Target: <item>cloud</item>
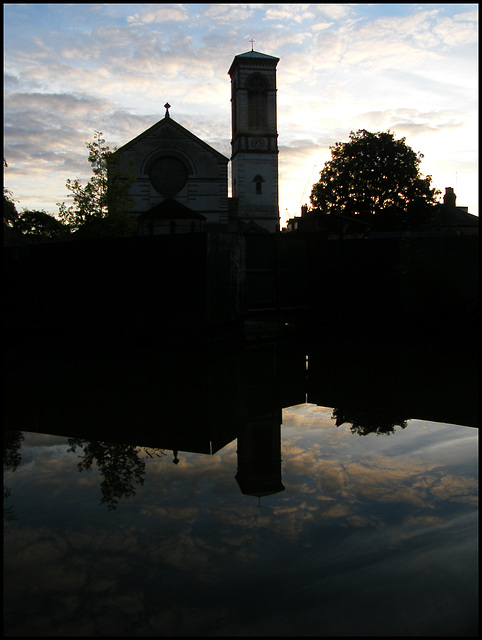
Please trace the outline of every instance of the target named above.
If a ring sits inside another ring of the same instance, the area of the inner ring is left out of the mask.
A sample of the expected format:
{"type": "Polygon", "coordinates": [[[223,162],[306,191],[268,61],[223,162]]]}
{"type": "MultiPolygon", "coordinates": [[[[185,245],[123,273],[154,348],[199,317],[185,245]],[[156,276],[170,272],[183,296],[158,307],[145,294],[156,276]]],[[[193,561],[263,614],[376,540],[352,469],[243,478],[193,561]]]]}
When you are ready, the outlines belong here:
{"type": "Polygon", "coordinates": [[[416,136],[422,133],[429,133],[442,132],[450,129],[459,128],[464,125],[462,114],[456,111],[442,110],[436,110],[428,112],[407,108],[400,109],[366,112],[359,114],[357,118],[361,128],[365,128],[370,131],[390,130],[396,132],[397,135],[402,137],[411,136],[416,136]]]}
{"type": "Polygon", "coordinates": [[[312,30],[316,32],[319,31],[325,30],[331,27],[335,23],[331,22],[320,22],[313,25],[311,26],[312,30]]]}
{"type": "Polygon", "coordinates": [[[441,18],[434,27],[434,31],[438,37],[446,46],[451,48],[469,45],[477,43],[477,33],[478,13],[476,9],[455,15],[451,18],[441,18]]]}
{"type": "Polygon", "coordinates": [[[216,26],[225,27],[226,24],[232,29],[244,23],[253,17],[256,10],[256,5],[242,4],[232,4],[216,3],[207,5],[201,13],[199,18],[204,26],[211,25],[211,32],[216,26]]]}
{"type": "Polygon", "coordinates": [[[353,15],[353,10],[352,6],[344,4],[328,3],[322,4],[311,5],[315,12],[320,16],[322,16],[334,21],[343,21],[347,19],[350,15],[353,15]]]}
{"type": "Polygon", "coordinates": [[[332,413],[334,409],[327,407],[321,407],[308,403],[283,409],[283,427],[295,427],[303,425],[303,429],[331,430],[333,426],[332,413]]]}
{"type": "Polygon", "coordinates": [[[127,23],[132,26],[136,26],[150,24],[160,24],[172,22],[185,22],[190,18],[187,9],[182,5],[173,6],[171,5],[147,5],[150,7],[143,12],[135,14],[127,17],[127,23]]]}
{"type": "Polygon", "coordinates": [[[268,5],[263,19],[267,21],[271,20],[284,21],[299,23],[306,21],[312,21],[315,14],[311,11],[312,5],[306,4],[298,3],[294,4],[268,5]]]}

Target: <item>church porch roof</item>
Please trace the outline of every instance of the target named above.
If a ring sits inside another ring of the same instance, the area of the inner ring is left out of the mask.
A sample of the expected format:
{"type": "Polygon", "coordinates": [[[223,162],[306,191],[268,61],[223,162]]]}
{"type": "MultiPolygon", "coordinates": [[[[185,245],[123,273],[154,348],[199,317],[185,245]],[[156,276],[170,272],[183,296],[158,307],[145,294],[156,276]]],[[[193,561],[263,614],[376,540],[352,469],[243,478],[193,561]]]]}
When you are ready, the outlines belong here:
{"type": "Polygon", "coordinates": [[[192,220],[205,221],[206,217],[200,214],[172,198],[166,198],[163,202],[159,203],[147,211],[139,215],[139,220],[192,220]]]}

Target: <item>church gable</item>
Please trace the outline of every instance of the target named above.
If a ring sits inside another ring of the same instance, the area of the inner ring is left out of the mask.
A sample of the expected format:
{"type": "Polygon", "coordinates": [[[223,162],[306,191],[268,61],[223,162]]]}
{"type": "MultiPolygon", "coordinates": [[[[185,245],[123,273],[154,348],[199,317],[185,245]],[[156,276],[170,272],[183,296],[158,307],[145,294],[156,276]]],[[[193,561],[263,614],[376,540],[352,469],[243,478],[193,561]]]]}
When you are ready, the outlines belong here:
{"type": "Polygon", "coordinates": [[[117,150],[121,166],[134,173],[134,181],[130,188],[129,195],[133,204],[132,212],[137,216],[148,211],[168,198],[173,198],[182,205],[205,217],[209,224],[226,224],[228,217],[228,207],[227,158],[172,119],[166,111],[166,117],[117,150]]]}
{"type": "Polygon", "coordinates": [[[170,117],[171,116],[167,116],[153,125],[148,129],[118,149],[117,153],[122,154],[126,153],[138,146],[148,144],[151,142],[168,144],[175,140],[197,146],[216,158],[218,162],[223,162],[227,163],[230,160],[170,117]]]}

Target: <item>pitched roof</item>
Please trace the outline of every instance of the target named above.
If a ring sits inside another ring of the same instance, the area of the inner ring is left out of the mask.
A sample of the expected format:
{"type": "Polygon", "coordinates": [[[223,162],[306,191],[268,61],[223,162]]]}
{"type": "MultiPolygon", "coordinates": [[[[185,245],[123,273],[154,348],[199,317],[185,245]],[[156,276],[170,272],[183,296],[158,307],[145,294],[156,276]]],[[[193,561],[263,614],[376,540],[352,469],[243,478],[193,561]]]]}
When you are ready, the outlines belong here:
{"type": "Polygon", "coordinates": [[[267,61],[271,60],[272,61],[279,61],[279,58],[259,52],[253,50],[245,53],[236,55],[235,58],[245,58],[262,59],[267,61]]]}
{"type": "Polygon", "coordinates": [[[143,138],[154,134],[161,138],[169,138],[170,136],[169,130],[172,136],[173,130],[184,137],[190,139],[214,155],[220,160],[225,162],[229,162],[228,158],[209,145],[170,117],[170,115],[168,115],[140,134],[119,148],[115,153],[121,154],[125,151],[139,142],[143,138]]]}
{"type": "Polygon", "coordinates": [[[479,223],[479,217],[469,213],[465,209],[457,207],[453,208],[441,203],[439,203],[434,206],[434,216],[433,223],[438,226],[472,227],[478,227],[479,223]]]}
{"type": "Polygon", "coordinates": [[[205,217],[179,202],[171,198],[167,198],[163,202],[159,203],[149,210],[139,215],[139,220],[182,220],[198,220],[203,221],[207,219],[205,217]]]}
{"type": "Polygon", "coordinates": [[[253,50],[245,53],[236,55],[227,74],[232,75],[233,70],[239,62],[244,62],[248,61],[254,66],[276,66],[279,60],[279,58],[258,52],[253,50]]]}

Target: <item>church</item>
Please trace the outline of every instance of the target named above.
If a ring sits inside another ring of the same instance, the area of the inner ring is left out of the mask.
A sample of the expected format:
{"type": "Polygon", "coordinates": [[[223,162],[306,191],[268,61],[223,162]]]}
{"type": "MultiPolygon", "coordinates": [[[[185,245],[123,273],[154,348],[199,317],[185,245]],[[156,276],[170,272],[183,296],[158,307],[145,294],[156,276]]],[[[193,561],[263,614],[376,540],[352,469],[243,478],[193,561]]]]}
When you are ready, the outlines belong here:
{"type": "Polygon", "coordinates": [[[131,204],[131,213],[137,217],[139,235],[151,235],[219,231],[239,233],[276,233],[279,229],[278,178],[278,145],[276,91],[276,69],[279,58],[252,50],[235,57],[228,71],[231,81],[232,125],[232,154],[230,159],[224,156],[173,119],[169,110],[171,106],[166,102],[164,118],[116,151],[120,171],[133,172],[133,180],[129,187],[128,197],[131,204]],[[228,164],[231,159],[232,197],[228,197],[228,164]]]}

